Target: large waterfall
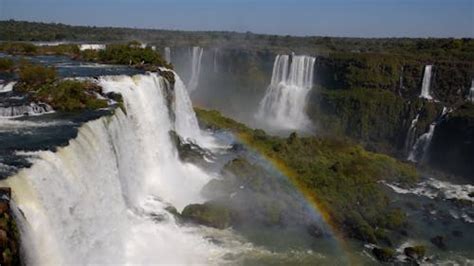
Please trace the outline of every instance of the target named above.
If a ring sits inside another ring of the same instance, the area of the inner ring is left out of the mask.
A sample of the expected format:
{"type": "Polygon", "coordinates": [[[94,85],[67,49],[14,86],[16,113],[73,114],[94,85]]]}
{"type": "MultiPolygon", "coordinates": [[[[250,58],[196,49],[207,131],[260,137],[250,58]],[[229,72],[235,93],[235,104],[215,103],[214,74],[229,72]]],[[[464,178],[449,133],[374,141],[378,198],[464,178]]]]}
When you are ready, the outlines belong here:
{"type": "Polygon", "coordinates": [[[295,130],[308,128],[310,124],[309,118],[307,117],[305,108],[308,94],[313,84],[313,74],[315,61],[315,57],[305,56],[298,56],[278,55],[275,60],[273,68],[272,79],[260,104],[256,118],[273,128],[295,130]]]}
{"type": "Polygon", "coordinates": [[[106,92],[115,92],[123,95],[126,114],[118,108],[113,116],[101,118],[83,125],[75,139],[71,140],[68,146],[60,148],[56,152],[42,151],[31,153],[33,165],[4,181],[13,189],[15,203],[22,212],[18,214],[27,264],[40,265],[109,264],[213,264],[224,253],[223,248],[218,247],[203,239],[197,227],[178,227],[173,216],[165,209],[171,205],[181,210],[188,203],[203,202],[199,191],[212,177],[194,165],[181,162],[168,132],[174,130],[191,139],[199,130],[188,96],[179,78],[173,91],[164,79],[154,74],[133,76],[113,76],[100,78],[99,82],[106,92]],[[175,93],[172,106],[166,103],[170,93],[175,93]]]}
{"type": "Polygon", "coordinates": [[[203,53],[203,48],[195,46],[192,50],[191,72],[191,76],[188,84],[188,88],[190,92],[191,92],[197,89],[199,83],[199,79],[201,68],[201,61],[203,53]]]}
{"type": "Polygon", "coordinates": [[[432,97],[430,93],[431,82],[432,70],[432,65],[426,65],[424,71],[421,93],[419,97],[422,98],[424,98],[430,100],[432,99],[432,97]]]}

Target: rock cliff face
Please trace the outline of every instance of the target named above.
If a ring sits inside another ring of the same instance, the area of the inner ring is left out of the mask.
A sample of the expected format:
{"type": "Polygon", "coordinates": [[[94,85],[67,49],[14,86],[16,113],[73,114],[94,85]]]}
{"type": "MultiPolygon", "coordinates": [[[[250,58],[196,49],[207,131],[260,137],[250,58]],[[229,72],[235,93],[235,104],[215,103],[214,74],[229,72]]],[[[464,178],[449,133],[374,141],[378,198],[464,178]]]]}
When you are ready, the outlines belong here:
{"type": "Polygon", "coordinates": [[[430,146],[427,163],[440,170],[468,177],[473,172],[468,158],[473,158],[472,133],[472,122],[471,105],[466,103],[466,98],[474,72],[473,62],[456,61],[417,60],[408,58],[400,58],[390,55],[379,56],[366,54],[362,55],[337,55],[319,58],[315,72],[316,86],[308,111],[313,119],[325,133],[346,135],[360,141],[369,149],[405,157],[407,152],[407,135],[412,121],[418,114],[419,118],[414,129],[415,139],[427,131],[429,127],[440,115],[444,106],[456,111],[445,120],[441,121],[434,133],[433,141],[430,146]],[[423,69],[426,64],[433,64],[430,92],[435,100],[429,101],[419,98],[423,76],[423,69]],[[444,138],[452,141],[443,142],[444,138]],[[448,160],[442,159],[449,156],[448,160]]]}
{"type": "MultiPolygon", "coordinates": [[[[441,114],[444,106],[455,110],[465,104],[474,72],[474,62],[460,58],[451,59],[444,57],[438,60],[437,56],[419,56],[415,53],[402,55],[387,53],[332,52],[317,56],[314,73],[314,87],[307,108],[308,114],[317,126],[317,134],[346,135],[361,142],[368,149],[391,154],[405,159],[408,151],[413,143],[407,142],[407,135],[413,120],[418,115],[416,126],[413,130],[413,136],[415,140],[428,131],[429,127],[441,114]],[[433,65],[430,89],[433,101],[420,98],[425,65],[433,65]]],[[[219,49],[217,62],[221,65],[216,75],[211,68],[207,71],[209,78],[204,78],[202,86],[208,88],[216,88],[196,102],[220,110],[230,115],[238,114],[246,111],[250,113],[255,112],[249,106],[257,106],[270,80],[273,60],[279,51],[274,49],[262,51],[235,49],[219,49]],[[210,102],[205,103],[204,99],[217,99],[210,102]],[[233,99],[228,102],[221,99],[233,99]]],[[[472,151],[472,146],[465,146],[468,140],[461,142],[457,137],[471,118],[464,112],[456,112],[456,118],[449,118],[441,123],[435,131],[430,152],[438,153],[446,148],[436,139],[445,138],[454,138],[450,148],[452,153],[466,154],[467,150],[472,151]]],[[[449,165],[440,163],[435,154],[426,162],[441,170],[464,175],[469,172],[452,169],[467,169],[464,161],[454,159],[449,165]]],[[[203,56],[203,66],[212,65],[213,53],[209,49],[203,56]]]]}
{"type": "Polygon", "coordinates": [[[10,204],[11,192],[10,188],[0,188],[0,265],[21,265],[20,261],[19,248],[20,248],[19,235],[14,218],[12,217],[12,213],[10,208],[10,204]]]}
{"type": "Polygon", "coordinates": [[[461,175],[474,180],[474,108],[474,104],[464,104],[452,113],[451,113],[437,126],[429,152],[429,164],[436,168],[447,171],[454,174],[461,175]]]}

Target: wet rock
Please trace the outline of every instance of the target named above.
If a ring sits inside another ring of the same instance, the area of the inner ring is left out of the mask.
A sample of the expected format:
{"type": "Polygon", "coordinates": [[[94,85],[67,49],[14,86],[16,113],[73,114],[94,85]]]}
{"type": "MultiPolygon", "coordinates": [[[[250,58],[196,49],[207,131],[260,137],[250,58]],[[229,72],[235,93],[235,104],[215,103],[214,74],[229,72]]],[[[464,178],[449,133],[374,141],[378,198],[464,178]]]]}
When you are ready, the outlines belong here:
{"type": "Polygon", "coordinates": [[[453,236],[458,237],[463,237],[463,232],[458,230],[453,230],[452,233],[453,236]]]}
{"type": "Polygon", "coordinates": [[[447,248],[445,241],[446,241],[445,237],[443,236],[438,235],[430,239],[431,243],[432,243],[438,248],[444,250],[448,249],[447,248]]]}
{"type": "Polygon", "coordinates": [[[388,248],[380,248],[376,247],[372,249],[372,253],[375,257],[378,260],[382,262],[389,262],[393,260],[395,253],[396,252],[392,249],[388,248]]]}
{"type": "Polygon", "coordinates": [[[321,238],[323,236],[323,232],[321,228],[318,225],[314,224],[309,224],[306,229],[309,235],[315,238],[321,238]]]}
{"type": "Polygon", "coordinates": [[[225,207],[215,203],[208,202],[203,204],[192,204],[185,207],[182,212],[181,217],[186,221],[188,221],[203,225],[220,229],[225,229],[231,225],[231,214],[229,209],[225,207]]]}
{"type": "Polygon", "coordinates": [[[9,188],[0,188],[0,265],[21,265],[20,261],[19,250],[19,234],[16,225],[15,221],[11,213],[10,207],[11,189],[9,188]]]}
{"type": "Polygon", "coordinates": [[[408,257],[416,261],[420,260],[424,257],[426,252],[426,248],[423,246],[414,246],[412,247],[406,247],[404,250],[404,254],[408,257]]]}

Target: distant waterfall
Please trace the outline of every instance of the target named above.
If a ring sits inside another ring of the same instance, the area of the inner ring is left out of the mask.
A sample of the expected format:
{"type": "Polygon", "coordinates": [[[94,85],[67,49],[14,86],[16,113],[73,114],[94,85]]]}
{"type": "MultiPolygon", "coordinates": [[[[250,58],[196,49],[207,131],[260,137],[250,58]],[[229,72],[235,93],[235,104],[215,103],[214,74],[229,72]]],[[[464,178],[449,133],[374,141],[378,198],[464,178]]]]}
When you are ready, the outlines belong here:
{"type": "Polygon", "coordinates": [[[278,55],[275,60],[273,68],[272,78],[264,96],[260,103],[259,109],[256,118],[274,128],[281,129],[288,129],[293,130],[306,128],[310,125],[310,121],[305,112],[306,103],[308,94],[313,85],[313,77],[315,58],[308,56],[292,56],[290,61],[290,55],[278,55]]]}
{"type": "Polygon", "coordinates": [[[419,112],[412,121],[406,136],[405,143],[404,147],[406,154],[409,154],[414,143],[416,135],[416,127],[419,117],[419,112]]]}
{"type": "Polygon", "coordinates": [[[422,162],[426,160],[426,159],[431,142],[436,126],[439,122],[447,113],[448,108],[444,107],[443,108],[442,112],[440,115],[434,122],[430,124],[428,132],[425,133],[420,136],[415,143],[412,148],[408,156],[407,160],[414,162],[422,162]]]}
{"type": "Polygon", "coordinates": [[[430,93],[431,83],[432,69],[432,65],[426,65],[424,71],[421,93],[419,97],[422,98],[424,98],[430,100],[432,99],[432,97],[430,93]]]}
{"type": "Polygon", "coordinates": [[[219,72],[218,61],[218,57],[220,53],[220,52],[219,48],[214,48],[213,53],[213,69],[214,73],[218,73],[219,72]]]}
{"type": "Polygon", "coordinates": [[[164,50],[165,55],[165,59],[169,64],[171,61],[171,49],[169,47],[165,47],[164,50]]]}
{"type": "Polygon", "coordinates": [[[192,50],[191,72],[191,77],[188,84],[188,90],[191,92],[197,89],[199,83],[199,79],[201,67],[201,61],[203,52],[203,48],[195,46],[192,50]]]}
{"type": "Polygon", "coordinates": [[[468,97],[468,101],[472,102],[473,104],[474,102],[474,80],[472,80],[471,83],[471,87],[469,91],[468,97]]]}
{"type": "Polygon", "coordinates": [[[3,181],[13,188],[15,204],[22,210],[19,221],[26,264],[38,265],[109,264],[219,264],[218,258],[228,252],[202,238],[198,227],[180,227],[166,208],[170,204],[181,210],[188,203],[201,202],[200,189],[211,177],[194,165],[181,162],[170,138],[169,131],[175,129],[180,133],[190,130],[198,130],[184,88],[177,87],[176,95],[173,99],[175,107],[168,106],[166,96],[170,91],[164,79],[154,74],[131,76],[102,77],[99,81],[105,92],[115,92],[123,95],[126,114],[117,108],[114,115],[86,123],[79,130],[78,136],[56,152],[40,151],[32,153],[32,166],[3,181]],[[176,123],[169,117],[175,109],[176,123]]]}

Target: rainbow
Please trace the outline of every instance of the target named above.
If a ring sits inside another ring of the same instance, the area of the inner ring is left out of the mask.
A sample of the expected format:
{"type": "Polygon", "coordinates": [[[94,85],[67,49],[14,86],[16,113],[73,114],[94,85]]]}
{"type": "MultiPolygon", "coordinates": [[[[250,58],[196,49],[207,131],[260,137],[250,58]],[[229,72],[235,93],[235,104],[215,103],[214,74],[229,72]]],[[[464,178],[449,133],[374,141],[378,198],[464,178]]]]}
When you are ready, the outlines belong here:
{"type": "Polygon", "coordinates": [[[243,144],[252,151],[256,153],[282,175],[287,178],[317,214],[319,214],[323,221],[328,227],[332,236],[338,245],[344,255],[348,265],[358,265],[362,264],[350,248],[345,237],[333,219],[328,209],[313,191],[304,186],[298,178],[298,174],[290,168],[280,159],[270,155],[265,149],[255,143],[251,135],[247,133],[239,132],[234,132],[234,136],[243,144]]]}

